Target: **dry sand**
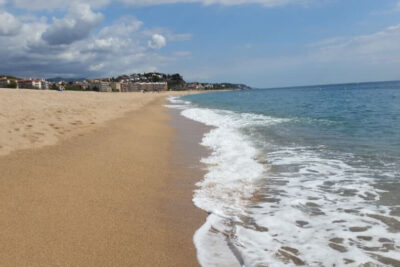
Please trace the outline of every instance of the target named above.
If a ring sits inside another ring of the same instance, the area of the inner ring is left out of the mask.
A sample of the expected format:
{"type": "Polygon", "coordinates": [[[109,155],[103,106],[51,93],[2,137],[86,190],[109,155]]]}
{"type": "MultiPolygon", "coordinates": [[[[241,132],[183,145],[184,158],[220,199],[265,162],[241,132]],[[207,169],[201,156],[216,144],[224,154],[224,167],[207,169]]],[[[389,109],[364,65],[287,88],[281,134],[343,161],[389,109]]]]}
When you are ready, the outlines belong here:
{"type": "Polygon", "coordinates": [[[16,150],[31,148],[37,148],[47,145],[51,145],[66,137],[77,135],[114,118],[120,117],[127,112],[138,109],[153,100],[155,96],[178,94],[177,92],[153,93],[107,93],[85,92],[70,92],[5,89],[0,89],[0,155],[5,155],[16,150]]]}
{"type": "Polygon", "coordinates": [[[114,94],[41,92],[0,90],[0,143],[8,155],[0,157],[0,266],[197,266],[192,237],[195,230],[203,223],[204,214],[193,206],[191,199],[193,183],[186,180],[188,176],[195,176],[194,172],[170,163],[174,158],[172,140],[177,137],[174,128],[167,123],[170,118],[163,107],[165,95],[155,94],[114,94]],[[41,133],[39,138],[33,138],[36,133],[41,133]],[[70,136],[65,138],[62,132],[70,136]],[[51,143],[56,145],[42,146],[51,143]]]}

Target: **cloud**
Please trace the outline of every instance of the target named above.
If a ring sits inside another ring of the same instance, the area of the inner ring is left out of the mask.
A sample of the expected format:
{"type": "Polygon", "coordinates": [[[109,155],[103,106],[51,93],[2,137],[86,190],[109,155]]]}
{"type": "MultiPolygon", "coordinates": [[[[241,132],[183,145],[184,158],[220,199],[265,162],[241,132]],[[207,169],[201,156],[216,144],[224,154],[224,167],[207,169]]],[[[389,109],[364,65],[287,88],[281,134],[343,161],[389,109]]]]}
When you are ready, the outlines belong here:
{"type": "Polygon", "coordinates": [[[304,0],[120,0],[123,2],[129,4],[141,6],[150,5],[170,4],[177,3],[201,3],[204,5],[215,5],[213,4],[232,6],[230,5],[253,4],[260,4],[266,7],[272,7],[285,5],[293,3],[305,3],[310,1],[304,0]]]}
{"type": "Polygon", "coordinates": [[[400,46],[398,45],[400,42],[400,25],[395,25],[386,28],[381,31],[367,35],[362,35],[348,38],[342,37],[332,38],[328,40],[324,40],[312,45],[313,49],[315,49],[312,54],[313,54],[316,60],[325,61],[362,61],[366,63],[369,62],[389,62],[400,60],[400,46]]]}
{"type": "Polygon", "coordinates": [[[0,36],[6,36],[15,35],[19,32],[21,25],[21,24],[18,19],[14,17],[14,15],[4,11],[0,11],[0,36]]]}
{"type": "MultiPolygon", "coordinates": [[[[306,4],[315,0],[117,0],[116,2],[121,2],[127,4],[138,6],[160,5],[164,4],[187,3],[200,3],[204,5],[221,5],[228,6],[248,4],[258,4],[262,5],[266,7],[272,7],[281,6],[289,4],[306,4]]],[[[113,2],[112,0],[74,0],[70,1],[60,0],[54,0],[50,1],[46,0],[8,0],[9,3],[13,3],[16,7],[21,9],[36,10],[40,10],[45,9],[49,10],[56,9],[63,9],[80,4],[86,4],[91,6],[95,8],[103,7],[113,2]]],[[[7,1],[7,0],[1,0],[0,1],[7,1]]]]}
{"type": "Polygon", "coordinates": [[[113,24],[109,26],[107,26],[101,29],[100,34],[100,35],[104,36],[115,35],[121,36],[125,36],[129,35],[138,30],[142,27],[144,23],[133,16],[124,16],[118,20],[113,24]]]}
{"type": "MultiPolygon", "coordinates": [[[[71,7],[62,19],[54,19],[49,23],[45,17],[38,17],[31,13],[19,16],[20,30],[11,35],[0,38],[0,65],[0,73],[11,73],[23,77],[88,77],[113,76],[125,73],[152,71],[188,56],[187,53],[176,53],[172,52],[168,55],[161,55],[159,49],[166,45],[168,38],[161,32],[146,28],[143,22],[132,16],[125,16],[102,28],[97,31],[93,30],[98,24],[102,17],[100,13],[94,12],[88,5],[82,4],[75,9],[71,7]]],[[[173,33],[165,28],[165,32],[173,33]]]]}
{"type": "Polygon", "coordinates": [[[166,39],[163,35],[159,34],[154,34],[152,37],[152,39],[148,41],[148,46],[153,49],[160,49],[166,45],[166,39]]]}
{"type": "Polygon", "coordinates": [[[227,61],[215,62],[211,65],[205,67],[201,64],[195,65],[183,70],[182,74],[189,80],[212,81],[228,81],[236,82],[251,81],[251,85],[262,88],[268,87],[302,85],[365,81],[394,80],[400,79],[400,45],[400,25],[394,25],[373,33],[349,37],[341,36],[319,41],[299,48],[300,52],[291,55],[281,56],[265,55],[258,57],[233,57],[227,61]]]}
{"type": "Polygon", "coordinates": [[[14,4],[14,6],[21,9],[34,10],[43,10],[64,9],[69,8],[81,4],[85,4],[95,8],[102,7],[110,3],[110,0],[72,0],[68,1],[62,0],[50,0],[52,1],[46,0],[0,0],[14,4]]]}
{"type": "Polygon", "coordinates": [[[100,13],[94,13],[91,9],[89,5],[85,4],[79,4],[69,9],[67,15],[62,19],[53,18],[53,24],[44,32],[42,36],[45,41],[49,44],[54,45],[66,44],[70,44],[76,41],[81,40],[87,37],[90,33],[103,19],[103,15],[100,13]]]}

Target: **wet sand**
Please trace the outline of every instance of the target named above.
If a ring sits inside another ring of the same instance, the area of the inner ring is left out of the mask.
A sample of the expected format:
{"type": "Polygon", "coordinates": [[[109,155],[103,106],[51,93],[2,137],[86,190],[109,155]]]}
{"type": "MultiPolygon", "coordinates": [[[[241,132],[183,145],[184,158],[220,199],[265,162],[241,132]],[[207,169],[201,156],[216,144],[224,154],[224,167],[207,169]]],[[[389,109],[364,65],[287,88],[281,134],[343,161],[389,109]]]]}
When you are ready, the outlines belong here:
{"type": "Polygon", "coordinates": [[[192,240],[193,234],[204,221],[205,214],[194,207],[191,200],[193,185],[201,176],[201,172],[189,164],[182,164],[183,155],[176,155],[179,149],[179,133],[169,124],[171,117],[163,106],[166,97],[160,94],[132,111],[126,111],[123,117],[106,122],[58,141],[55,145],[13,151],[7,155],[0,157],[0,266],[198,266],[195,250],[192,240]]]}
{"type": "MultiPolygon", "coordinates": [[[[175,201],[175,203],[165,202],[164,210],[169,214],[171,220],[176,220],[174,224],[183,235],[190,238],[191,244],[186,248],[197,257],[193,241],[194,234],[204,223],[208,215],[206,212],[194,206],[193,201],[193,192],[196,188],[195,184],[202,179],[206,171],[206,166],[200,162],[201,158],[207,155],[210,152],[200,145],[200,143],[204,133],[209,130],[208,127],[194,121],[187,119],[180,115],[178,110],[169,109],[167,112],[171,117],[169,124],[174,128],[174,134],[171,140],[172,148],[169,166],[174,169],[174,174],[170,177],[168,185],[166,188],[169,194],[182,201],[175,201]],[[181,225],[186,225],[191,227],[182,228],[181,225]]],[[[171,243],[172,248],[180,251],[181,246],[173,246],[171,243]]],[[[195,265],[175,265],[178,266],[198,266],[197,261],[195,265]]],[[[174,235],[174,230],[168,233],[174,235]]],[[[174,240],[173,235],[170,240],[174,240]]]]}

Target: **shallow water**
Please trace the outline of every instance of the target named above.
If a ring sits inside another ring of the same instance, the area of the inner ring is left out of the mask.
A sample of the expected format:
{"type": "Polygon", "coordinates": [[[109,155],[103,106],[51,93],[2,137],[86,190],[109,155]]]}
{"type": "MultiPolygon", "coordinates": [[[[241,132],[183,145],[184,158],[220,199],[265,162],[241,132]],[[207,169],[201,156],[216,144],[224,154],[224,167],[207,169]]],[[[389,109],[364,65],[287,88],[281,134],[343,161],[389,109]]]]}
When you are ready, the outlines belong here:
{"type": "Polygon", "coordinates": [[[198,207],[211,213],[207,221],[196,233],[194,238],[200,263],[204,266],[279,266],[284,265],[335,266],[355,266],[371,264],[400,266],[400,82],[390,82],[260,90],[213,93],[194,95],[171,99],[172,107],[181,109],[184,116],[214,128],[203,137],[202,145],[211,149],[211,155],[201,160],[208,166],[208,173],[197,185],[193,200],[198,207]]]}

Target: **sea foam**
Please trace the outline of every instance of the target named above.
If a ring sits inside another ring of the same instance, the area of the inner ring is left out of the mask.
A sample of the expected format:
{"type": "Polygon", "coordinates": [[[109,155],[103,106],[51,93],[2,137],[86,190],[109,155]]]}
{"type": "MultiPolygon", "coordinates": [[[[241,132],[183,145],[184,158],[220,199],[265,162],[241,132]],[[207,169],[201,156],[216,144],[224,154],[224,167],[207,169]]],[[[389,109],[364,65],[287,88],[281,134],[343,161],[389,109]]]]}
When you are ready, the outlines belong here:
{"type": "MultiPolygon", "coordinates": [[[[267,128],[290,122],[290,120],[249,113],[239,113],[230,111],[198,107],[177,98],[172,98],[173,107],[181,109],[184,117],[212,126],[212,130],[204,135],[201,145],[208,147],[211,151],[211,155],[201,160],[207,165],[208,171],[203,180],[198,182],[193,199],[196,206],[210,213],[204,225],[195,233],[194,238],[199,261],[202,266],[276,266],[297,265],[320,266],[359,266],[367,263],[382,266],[382,262],[396,266],[400,261],[399,243],[400,237],[399,218],[390,214],[389,207],[377,205],[382,191],[375,187],[374,173],[366,166],[355,167],[348,164],[352,160],[352,155],[336,154],[323,147],[305,147],[294,144],[289,146],[273,144],[257,135],[257,128],[267,128]]],[[[385,173],[389,177],[394,173],[385,173]]]]}
{"type": "Polygon", "coordinates": [[[198,188],[195,192],[193,200],[196,206],[211,213],[206,222],[195,234],[194,239],[198,252],[199,261],[204,266],[232,266],[244,264],[244,260],[240,252],[236,248],[235,240],[229,239],[235,236],[236,227],[233,223],[247,217],[246,210],[256,189],[257,180],[261,179],[265,170],[263,165],[257,162],[258,151],[244,135],[240,134],[240,129],[245,126],[264,125],[269,125],[285,121],[285,120],[247,113],[241,114],[227,111],[197,108],[188,108],[183,111],[182,115],[193,120],[215,127],[204,136],[201,144],[211,149],[212,154],[208,157],[201,160],[208,165],[208,172],[202,181],[197,184],[198,188]]]}

